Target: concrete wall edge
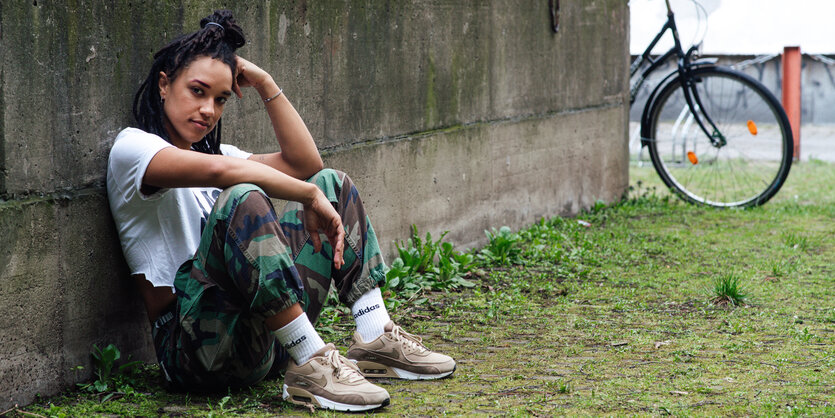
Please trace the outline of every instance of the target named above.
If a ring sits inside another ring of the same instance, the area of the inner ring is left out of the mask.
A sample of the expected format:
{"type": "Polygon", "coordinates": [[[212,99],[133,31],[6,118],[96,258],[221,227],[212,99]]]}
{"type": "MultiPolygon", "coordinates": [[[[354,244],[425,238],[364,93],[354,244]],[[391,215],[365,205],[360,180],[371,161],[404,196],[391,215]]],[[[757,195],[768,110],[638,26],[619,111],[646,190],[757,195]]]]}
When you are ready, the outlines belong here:
{"type": "Polygon", "coordinates": [[[418,131],[392,136],[384,136],[347,143],[329,147],[320,148],[320,154],[327,157],[341,152],[383,144],[415,140],[440,134],[463,130],[473,129],[486,126],[496,126],[529,121],[544,120],[562,116],[589,112],[604,111],[623,106],[626,101],[622,96],[619,100],[597,105],[539,113],[531,113],[496,119],[476,121],[446,126],[424,131],[418,131]]]}
{"type": "Polygon", "coordinates": [[[44,203],[53,203],[71,200],[78,198],[99,195],[105,190],[105,185],[101,185],[74,189],[68,189],[46,193],[38,193],[16,194],[11,197],[0,195],[0,211],[44,203]]]}

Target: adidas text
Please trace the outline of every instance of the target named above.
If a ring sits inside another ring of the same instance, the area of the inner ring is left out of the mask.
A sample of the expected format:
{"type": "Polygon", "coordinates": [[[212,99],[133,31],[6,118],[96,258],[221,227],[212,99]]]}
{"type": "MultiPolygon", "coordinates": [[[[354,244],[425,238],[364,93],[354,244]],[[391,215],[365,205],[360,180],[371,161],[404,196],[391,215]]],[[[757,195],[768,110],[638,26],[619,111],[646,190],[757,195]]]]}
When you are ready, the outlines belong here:
{"type": "Polygon", "coordinates": [[[302,335],[300,338],[285,345],[284,344],[284,348],[288,350],[293,347],[294,347],[302,342],[306,340],[306,336],[302,335]]]}
{"type": "Polygon", "coordinates": [[[380,304],[376,304],[371,306],[358,310],[353,316],[354,319],[359,318],[358,317],[377,309],[380,308],[380,304]]]}

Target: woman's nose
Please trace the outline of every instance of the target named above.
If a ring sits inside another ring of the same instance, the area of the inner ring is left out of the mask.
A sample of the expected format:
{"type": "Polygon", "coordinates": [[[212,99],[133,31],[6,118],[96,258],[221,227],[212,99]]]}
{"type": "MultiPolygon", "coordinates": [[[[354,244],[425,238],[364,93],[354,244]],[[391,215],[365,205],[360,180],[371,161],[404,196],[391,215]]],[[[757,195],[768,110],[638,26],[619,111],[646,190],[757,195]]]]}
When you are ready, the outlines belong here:
{"type": "Polygon", "coordinates": [[[214,101],[212,100],[204,100],[201,104],[200,109],[200,113],[205,117],[210,117],[214,116],[215,111],[214,106],[214,101]]]}

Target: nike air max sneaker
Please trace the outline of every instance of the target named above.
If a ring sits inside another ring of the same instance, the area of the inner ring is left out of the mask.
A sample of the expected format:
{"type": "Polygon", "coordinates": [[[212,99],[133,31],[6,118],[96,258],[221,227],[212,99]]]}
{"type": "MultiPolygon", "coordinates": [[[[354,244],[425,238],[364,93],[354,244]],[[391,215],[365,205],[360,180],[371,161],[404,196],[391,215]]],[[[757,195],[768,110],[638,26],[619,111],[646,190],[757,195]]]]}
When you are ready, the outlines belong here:
{"type": "Polygon", "coordinates": [[[338,350],[331,344],[327,344],[302,365],[297,365],[292,359],[288,364],[283,387],[283,398],[292,403],[304,406],[310,406],[341,411],[367,411],[385,406],[390,403],[389,395],[386,390],[367,381],[360,372],[356,365],[339,354],[338,350]]]}
{"type": "Polygon", "coordinates": [[[359,334],[355,333],[352,344],[349,348],[346,356],[350,361],[355,361],[361,372],[367,377],[389,377],[413,380],[438,379],[448,376],[454,372],[456,364],[452,358],[446,355],[433,352],[424,346],[420,337],[408,333],[390,321],[385,327],[385,332],[375,340],[367,343],[363,341],[359,334]]]}

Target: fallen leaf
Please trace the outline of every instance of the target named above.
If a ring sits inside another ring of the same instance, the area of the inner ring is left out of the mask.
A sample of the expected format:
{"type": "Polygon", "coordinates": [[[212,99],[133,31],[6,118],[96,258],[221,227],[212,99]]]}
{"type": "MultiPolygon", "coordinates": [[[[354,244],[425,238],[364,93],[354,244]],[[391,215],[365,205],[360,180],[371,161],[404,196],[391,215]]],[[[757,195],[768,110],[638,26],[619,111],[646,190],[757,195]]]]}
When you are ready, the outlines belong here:
{"type": "Polygon", "coordinates": [[[655,342],[654,347],[655,349],[659,349],[662,346],[671,344],[671,342],[670,340],[667,340],[663,341],[655,342]]]}
{"type": "Polygon", "coordinates": [[[679,395],[683,395],[681,396],[688,395],[689,395],[689,393],[685,391],[670,391],[670,394],[679,395]]]}

